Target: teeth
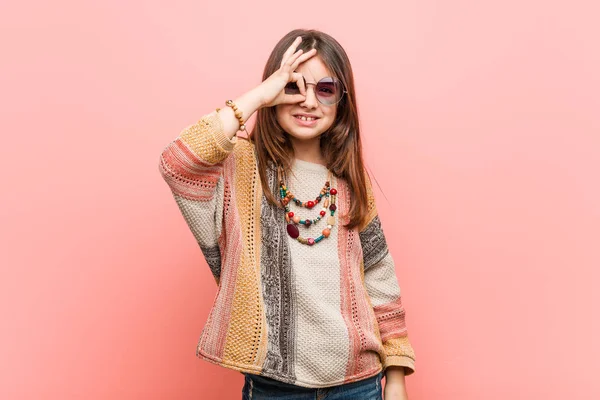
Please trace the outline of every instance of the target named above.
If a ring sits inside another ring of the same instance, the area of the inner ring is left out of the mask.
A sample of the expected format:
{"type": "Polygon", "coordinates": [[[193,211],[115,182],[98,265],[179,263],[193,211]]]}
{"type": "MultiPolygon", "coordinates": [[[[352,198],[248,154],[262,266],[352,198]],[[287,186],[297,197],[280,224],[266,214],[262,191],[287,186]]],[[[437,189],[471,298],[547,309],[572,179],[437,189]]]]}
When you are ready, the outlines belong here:
{"type": "Polygon", "coordinates": [[[295,117],[304,121],[312,121],[316,119],[317,118],[311,117],[301,116],[297,116],[295,117]]]}

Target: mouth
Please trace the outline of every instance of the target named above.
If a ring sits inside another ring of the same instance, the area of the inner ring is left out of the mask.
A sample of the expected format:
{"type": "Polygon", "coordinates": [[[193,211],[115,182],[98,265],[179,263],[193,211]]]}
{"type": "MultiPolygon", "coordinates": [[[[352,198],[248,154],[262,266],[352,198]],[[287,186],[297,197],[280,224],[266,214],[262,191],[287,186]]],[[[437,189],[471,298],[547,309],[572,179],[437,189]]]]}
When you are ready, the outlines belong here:
{"type": "Polygon", "coordinates": [[[312,116],[298,115],[294,115],[294,119],[295,118],[302,121],[314,121],[320,118],[312,116]]]}
{"type": "Polygon", "coordinates": [[[316,125],[319,118],[317,117],[311,117],[303,115],[293,115],[294,119],[297,125],[305,127],[311,127],[316,125]]]}

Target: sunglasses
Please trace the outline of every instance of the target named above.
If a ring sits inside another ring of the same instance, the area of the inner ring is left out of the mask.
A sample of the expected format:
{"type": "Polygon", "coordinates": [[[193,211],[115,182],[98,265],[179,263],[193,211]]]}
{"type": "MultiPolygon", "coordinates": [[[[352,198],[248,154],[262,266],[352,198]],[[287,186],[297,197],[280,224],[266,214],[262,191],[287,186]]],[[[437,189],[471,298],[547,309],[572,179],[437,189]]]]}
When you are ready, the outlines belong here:
{"type": "MultiPolygon", "coordinates": [[[[309,85],[315,85],[315,92],[317,100],[324,105],[333,105],[339,102],[347,91],[345,90],[341,81],[333,77],[327,77],[323,78],[316,83],[307,83],[304,77],[303,78],[305,88],[309,85]]],[[[300,90],[296,82],[289,82],[284,89],[284,93],[292,95],[301,94],[300,90]]]]}

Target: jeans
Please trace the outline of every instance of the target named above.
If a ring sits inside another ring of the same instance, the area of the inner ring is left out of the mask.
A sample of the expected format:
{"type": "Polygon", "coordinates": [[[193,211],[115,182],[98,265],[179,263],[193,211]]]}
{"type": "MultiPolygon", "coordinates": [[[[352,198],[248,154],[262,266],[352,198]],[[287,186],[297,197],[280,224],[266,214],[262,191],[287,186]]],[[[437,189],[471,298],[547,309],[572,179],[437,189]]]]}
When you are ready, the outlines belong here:
{"type": "Polygon", "coordinates": [[[245,382],[242,391],[242,400],[320,400],[324,399],[331,400],[382,400],[382,395],[381,380],[384,372],[380,372],[376,375],[362,380],[330,387],[320,388],[308,388],[282,382],[266,377],[254,374],[242,373],[245,377],[245,382]]]}

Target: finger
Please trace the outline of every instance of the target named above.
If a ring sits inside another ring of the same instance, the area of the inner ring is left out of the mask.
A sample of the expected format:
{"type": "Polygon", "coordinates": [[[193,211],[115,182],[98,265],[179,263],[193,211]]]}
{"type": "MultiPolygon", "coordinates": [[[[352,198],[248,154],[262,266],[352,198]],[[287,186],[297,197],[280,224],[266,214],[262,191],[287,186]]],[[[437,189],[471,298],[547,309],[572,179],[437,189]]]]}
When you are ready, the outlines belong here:
{"type": "Polygon", "coordinates": [[[291,71],[296,70],[299,65],[300,64],[310,58],[314,56],[317,52],[317,50],[313,48],[309,51],[303,54],[295,60],[291,66],[291,71]]]}
{"type": "Polygon", "coordinates": [[[290,66],[302,55],[303,51],[302,49],[299,49],[292,55],[287,59],[284,65],[281,66],[290,66]]]}
{"type": "Polygon", "coordinates": [[[305,99],[306,97],[300,94],[295,94],[297,95],[286,95],[280,104],[292,104],[299,103],[305,101],[305,99]]]}
{"type": "Polygon", "coordinates": [[[302,74],[298,73],[292,73],[292,81],[296,82],[301,94],[306,97],[306,88],[304,78],[302,74]]]}
{"type": "Polygon", "coordinates": [[[287,59],[294,53],[296,49],[298,44],[301,42],[302,39],[299,35],[294,41],[282,56],[282,60],[280,66],[283,66],[287,59]]]}

